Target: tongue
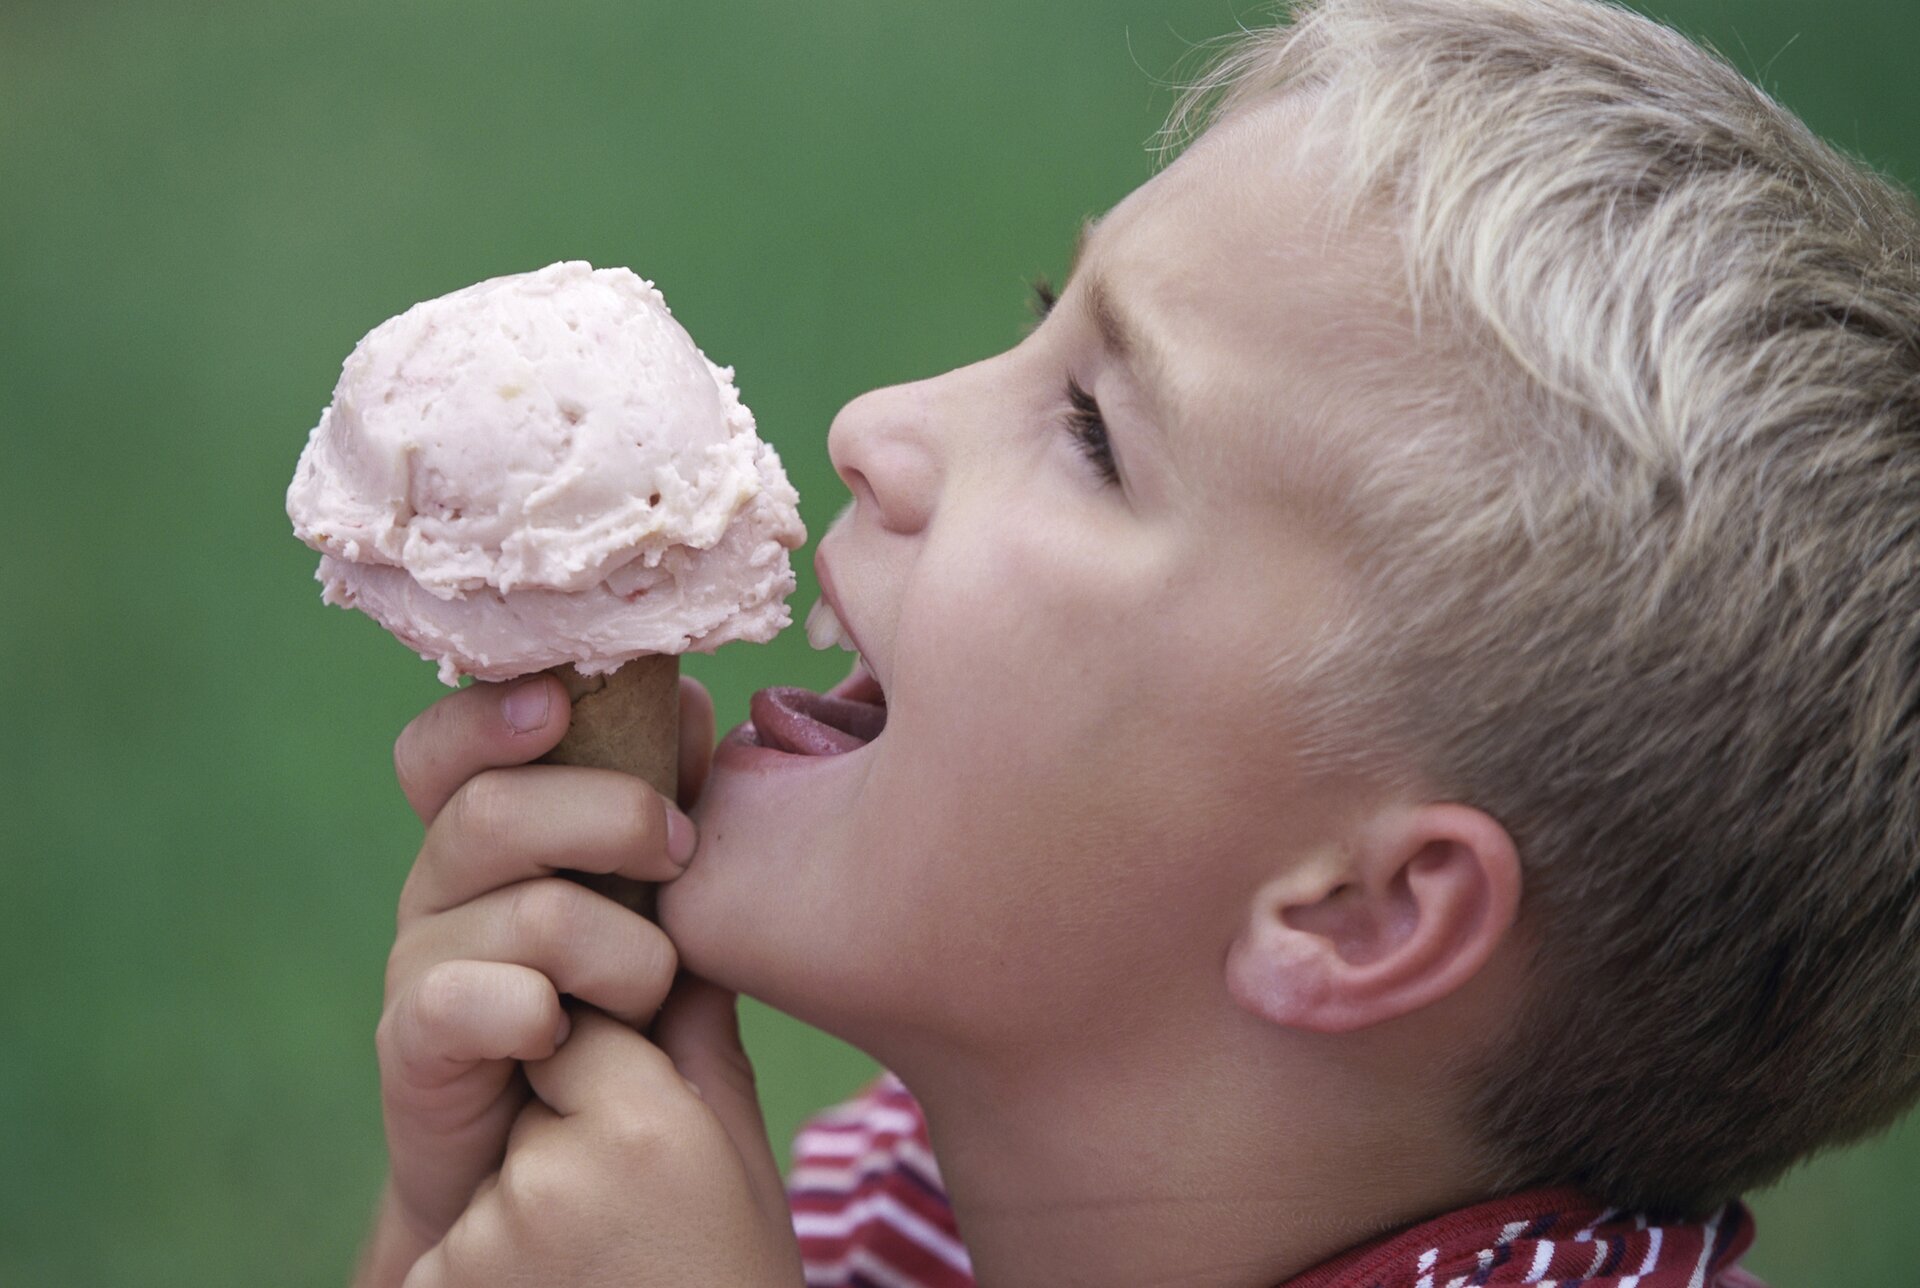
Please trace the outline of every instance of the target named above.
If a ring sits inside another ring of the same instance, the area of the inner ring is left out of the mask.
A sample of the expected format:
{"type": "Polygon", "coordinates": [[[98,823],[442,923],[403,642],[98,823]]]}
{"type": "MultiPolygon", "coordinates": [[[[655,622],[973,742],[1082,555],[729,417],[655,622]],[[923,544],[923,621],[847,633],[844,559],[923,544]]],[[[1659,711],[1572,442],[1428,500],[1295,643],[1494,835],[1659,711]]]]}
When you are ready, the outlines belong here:
{"type": "Polygon", "coordinates": [[[862,747],[880,734],[886,723],[886,708],[882,704],[826,695],[795,687],[775,687],[755,693],[750,701],[750,716],[760,745],[799,755],[837,755],[862,747]]]}

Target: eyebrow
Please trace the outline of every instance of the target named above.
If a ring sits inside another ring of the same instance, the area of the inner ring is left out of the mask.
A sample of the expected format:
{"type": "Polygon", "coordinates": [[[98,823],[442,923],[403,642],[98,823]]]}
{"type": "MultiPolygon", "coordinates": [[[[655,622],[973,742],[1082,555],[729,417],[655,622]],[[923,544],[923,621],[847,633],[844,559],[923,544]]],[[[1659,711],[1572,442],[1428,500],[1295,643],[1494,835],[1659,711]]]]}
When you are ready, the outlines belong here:
{"type": "MultiPolygon", "coordinates": [[[[1167,368],[1163,352],[1137,324],[1122,300],[1116,297],[1108,280],[1096,272],[1083,286],[1086,307],[1105,348],[1135,373],[1150,403],[1162,417],[1169,414],[1167,368]]],[[[1082,222],[1070,261],[1066,284],[1072,283],[1098,220],[1089,218],[1082,222]]]]}
{"type": "Polygon", "coordinates": [[[1138,338],[1138,331],[1113,295],[1106,279],[1095,274],[1085,285],[1086,306],[1106,347],[1118,358],[1131,365],[1141,354],[1141,344],[1138,338]]]}

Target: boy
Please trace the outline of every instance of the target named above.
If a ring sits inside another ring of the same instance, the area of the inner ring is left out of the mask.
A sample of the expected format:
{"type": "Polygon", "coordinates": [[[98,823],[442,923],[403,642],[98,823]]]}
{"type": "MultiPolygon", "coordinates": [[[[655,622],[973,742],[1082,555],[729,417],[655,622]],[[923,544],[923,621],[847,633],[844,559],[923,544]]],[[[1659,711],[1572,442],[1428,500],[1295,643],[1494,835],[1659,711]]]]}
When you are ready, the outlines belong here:
{"type": "Polygon", "coordinates": [[[769,690],[705,771],[712,707],[687,689],[690,820],[628,778],[530,763],[560,737],[567,707],[550,679],[465,689],[413,722],[395,759],[428,835],[404,893],[379,1039],[392,1172],[362,1283],[1202,1285],[1737,1284],[1752,1224],[1736,1198],[1810,1152],[1887,1124],[1920,1092],[1920,224],[1908,199],[1832,152],[1726,66],[1649,21],[1584,0],[1323,0],[1236,47],[1176,119],[1207,124],[1181,157],[1088,229],[1057,307],[1010,353],[848,405],[828,441],[854,503],[819,546],[823,602],[864,660],[831,696],[769,690]],[[741,990],[859,1045],[898,1075],[801,1137],[790,1219],[730,1019],[741,990]],[[563,867],[664,881],[660,929],[553,873],[563,867]]]}

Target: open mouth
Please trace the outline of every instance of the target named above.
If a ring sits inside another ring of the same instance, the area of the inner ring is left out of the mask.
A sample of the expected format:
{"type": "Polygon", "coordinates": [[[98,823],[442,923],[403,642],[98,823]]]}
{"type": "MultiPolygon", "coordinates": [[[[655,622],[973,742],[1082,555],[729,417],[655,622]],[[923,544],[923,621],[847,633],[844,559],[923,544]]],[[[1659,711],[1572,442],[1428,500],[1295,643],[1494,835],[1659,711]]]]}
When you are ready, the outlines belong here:
{"type": "Polygon", "coordinates": [[[750,722],[743,730],[755,745],[795,755],[814,756],[840,755],[866,745],[882,733],[888,715],[882,687],[862,662],[851,676],[824,694],[797,687],[781,686],[758,691],[750,699],[750,722]]]}
{"type": "Polygon", "coordinates": [[[728,736],[728,743],[778,755],[821,757],[843,755],[868,745],[880,736],[887,723],[887,702],[883,688],[851,633],[840,621],[822,568],[823,593],[805,622],[809,642],[817,649],[842,648],[854,654],[857,660],[851,675],[823,694],[792,686],[773,687],[756,692],[749,701],[749,720],[728,736]]]}

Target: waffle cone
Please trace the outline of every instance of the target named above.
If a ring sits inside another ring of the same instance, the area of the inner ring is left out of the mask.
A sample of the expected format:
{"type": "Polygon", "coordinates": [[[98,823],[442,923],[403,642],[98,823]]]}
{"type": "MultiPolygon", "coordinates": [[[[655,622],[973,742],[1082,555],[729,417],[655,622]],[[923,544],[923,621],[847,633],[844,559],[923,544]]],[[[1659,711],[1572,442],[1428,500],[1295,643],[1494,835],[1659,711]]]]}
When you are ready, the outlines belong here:
{"type": "MultiPolygon", "coordinates": [[[[572,705],[571,724],[565,738],[543,759],[552,763],[618,770],[644,779],[670,803],[677,795],[679,729],[678,656],[649,655],[635,658],[608,675],[582,676],[569,664],[550,671],[566,686],[572,705]]],[[[589,875],[583,883],[653,918],[655,886],[615,876],[589,875]]]]}

